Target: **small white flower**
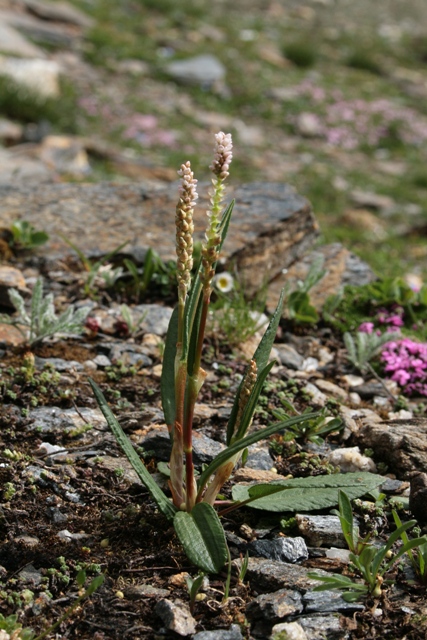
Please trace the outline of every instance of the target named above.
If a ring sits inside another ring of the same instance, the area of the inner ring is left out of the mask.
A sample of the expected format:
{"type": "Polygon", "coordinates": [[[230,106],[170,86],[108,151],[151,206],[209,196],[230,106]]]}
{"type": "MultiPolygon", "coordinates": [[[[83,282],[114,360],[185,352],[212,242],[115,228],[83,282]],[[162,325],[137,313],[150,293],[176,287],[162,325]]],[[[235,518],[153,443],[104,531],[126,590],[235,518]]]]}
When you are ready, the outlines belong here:
{"type": "Polygon", "coordinates": [[[222,293],[227,293],[233,290],[234,286],[234,280],[231,274],[227,272],[222,273],[218,274],[214,277],[213,282],[217,290],[222,293]]]}

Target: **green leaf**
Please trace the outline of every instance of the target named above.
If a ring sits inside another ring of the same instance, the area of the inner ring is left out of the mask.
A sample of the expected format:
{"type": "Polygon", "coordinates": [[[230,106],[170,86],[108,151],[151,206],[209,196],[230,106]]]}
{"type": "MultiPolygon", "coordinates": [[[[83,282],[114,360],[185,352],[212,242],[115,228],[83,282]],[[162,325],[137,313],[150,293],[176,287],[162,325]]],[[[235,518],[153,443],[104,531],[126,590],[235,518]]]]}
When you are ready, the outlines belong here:
{"type": "MultiPolygon", "coordinates": [[[[192,334],[193,334],[194,320],[196,316],[202,291],[202,282],[199,276],[201,269],[200,267],[199,271],[195,277],[186,302],[184,316],[184,323],[182,343],[182,349],[181,362],[187,362],[190,342],[192,334]]],[[[197,331],[198,327],[194,329],[197,331]]]]}
{"type": "Polygon", "coordinates": [[[340,513],[339,517],[343,533],[348,546],[351,551],[355,551],[357,546],[358,536],[358,531],[354,527],[353,513],[350,501],[346,493],[340,489],[338,497],[339,513],[340,513]]]}
{"type": "Polygon", "coordinates": [[[103,583],[105,578],[104,574],[100,574],[94,578],[93,579],[86,590],[85,594],[85,597],[88,597],[94,593],[103,583]]]}
{"type": "Polygon", "coordinates": [[[203,304],[203,300],[202,296],[199,296],[197,306],[195,310],[194,319],[192,325],[188,351],[187,356],[188,359],[187,368],[188,375],[191,376],[195,375],[194,367],[196,355],[198,338],[200,329],[200,321],[203,304]]]}
{"type": "Polygon", "coordinates": [[[228,230],[235,202],[235,199],[233,199],[224,211],[222,215],[218,230],[221,237],[221,241],[220,243],[219,250],[221,250],[228,232],[228,230]]]}
{"type": "Polygon", "coordinates": [[[212,474],[220,467],[238,453],[244,449],[261,440],[269,437],[282,430],[289,428],[298,423],[318,416],[318,413],[312,413],[298,416],[279,422],[259,430],[244,438],[235,442],[215,457],[215,458],[203,471],[200,477],[199,484],[199,490],[198,497],[202,492],[212,474]]]}
{"type": "Polygon", "coordinates": [[[202,570],[208,573],[218,573],[227,561],[227,546],[224,531],[218,516],[212,506],[206,503],[197,503],[191,513],[183,512],[177,512],[174,518],[174,528],[189,560],[202,570]]]}
{"type": "Polygon", "coordinates": [[[289,295],[287,304],[288,306],[290,318],[300,322],[304,322],[313,324],[318,321],[318,314],[315,308],[311,305],[309,296],[306,292],[300,291],[296,291],[289,295]]]}
{"type": "Polygon", "coordinates": [[[174,425],[176,412],[175,401],[175,360],[177,347],[178,329],[178,310],[176,307],[173,312],[170,320],[166,337],[165,345],[161,378],[161,399],[166,425],[174,425]]]}
{"type": "Polygon", "coordinates": [[[86,580],[86,573],[83,569],[79,571],[76,577],[76,581],[79,587],[81,588],[83,587],[86,580]]]}
{"type": "MultiPolygon", "coordinates": [[[[274,313],[271,318],[268,326],[254,354],[253,358],[257,365],[258,372],[264,371],[269,359],[271,351],[276,335],[278,326],[281,318],[284,298],[284,289],[282,289],[278,303],[274,313]]],[[[230,444],[234,434],[235,424],[238,410],[240,394],[243,386],[243,378],[237,392],[230,416],[227,427],[227,444],[230,444]]]]}
{"type": "Polygon", "coordinates": [[[174,506],[153,479],[138,456],[131,442],[123,431],[120,425],[108,405],[102,392],[93,380],[89,378],[89,382],[92,388],[98,404],[106,420],[116,439],[141,481],[145,486],[163,514],[171,521],[176,513],[176,509],[174,506]]]}
{"type": "Polygon", "coordinates": [[[293,479],[285,481],[272,483],[268,485],[260,485],[255,490],[254,485],[235,485],[232,490],[233,499],[239,501],[245,501],[251,498],[257,490],[261,492],[265,486],[269,488],[278,486],[282,487],[282,491],[256,500],[247,506],[268,511],[283,512],[310,511],[335,506],[338,502],[338,489],[343,488],[350,499],[354,499],[361,496],[375,488],[383,482],[383,477],[365,472],[359,473],[335,474],[327,476],[321,476],[293,479]]]}
{"type": "Polygon", "coordinates": [[[266,379],[269,373],[275,364],[275,360],[265,367],[263,371],[260,372],[246,404],[240,424],[237,433],[235,437],[236,441],[241,439],[245,436],[246,432],[251,424],[253,416],[257,407],[258,401],[260,396],[266,379]]]}

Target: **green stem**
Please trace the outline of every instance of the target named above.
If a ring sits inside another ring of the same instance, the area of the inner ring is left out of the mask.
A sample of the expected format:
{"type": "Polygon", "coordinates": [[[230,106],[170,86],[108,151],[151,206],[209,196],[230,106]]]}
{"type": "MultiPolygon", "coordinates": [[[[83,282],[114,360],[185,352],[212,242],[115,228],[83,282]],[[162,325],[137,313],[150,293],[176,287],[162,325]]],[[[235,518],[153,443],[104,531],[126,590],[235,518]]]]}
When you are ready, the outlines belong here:
{"type": "Polygon", "coordinates": [[[211,290],[209,286],[209,288],[203,292],[203,301],[200,319],[194,363],[194,373],[197,377],[201,366],[201,360],[205,334],[210,298],[211,290]]]}

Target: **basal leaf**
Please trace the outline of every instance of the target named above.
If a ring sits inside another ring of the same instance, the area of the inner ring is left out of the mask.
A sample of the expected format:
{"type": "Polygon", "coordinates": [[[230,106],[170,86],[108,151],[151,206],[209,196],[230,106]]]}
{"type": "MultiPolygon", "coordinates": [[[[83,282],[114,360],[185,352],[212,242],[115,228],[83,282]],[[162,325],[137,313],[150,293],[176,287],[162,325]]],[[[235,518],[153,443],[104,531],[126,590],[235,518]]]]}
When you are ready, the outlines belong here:
{"type": "Polygon", "coordinates": [[[249,503],[248,506],[267,511],[284,512],[309,511],[332,507],[338,504],[338,490],[342,488],[350,499],[357,498],[374,489],[383,482],[383,477],[366,472],[358,473],[336,474],[331,475],[292,479],[285,481],[271,483],[267,485],[234,485],[232,492],[233,499],[237,501],[245,501],[256,496],[258,491],[261,496],[263,491],[273,491],[272,487],[282,487],[282,491],[270,495],[266,495],[249,503]]]}
{"type": "Polygon", "coordinates": [[[224,565],[228,557],[226,541],[224,531],[218,516],[212,506],[206,503],[197,503],[191,513],[183,512],[177,512],[174,518],[174,528],[189,560],[202,570],[208,573],[218,573],[224,565]]]}
{"type": "Polygon", "coordinates": [[[317,417],[319,413],[310,413],[297,416],[273,424],[265,428],[259,430],[235,442],[215,457],[213,461],[204,469],[200,477],[198,485],[198,497],[202,495],[211,475],[224,464],[238,453],[248,447],[263,439],[266,439],[272,435],[286,429],[290,429],[294,425],[317,417]]]}
{"type": "Polygon", "coordinates": [[[163,514],[171,521],[176,513],[176,509],[154,480],[138,456],[131,442],[122,429],[116,418],[109,407],[101,391],[94,381],[88,378],[98,404],[106,420],[116,439],[141,481],[145,486],[163,514]]]}
{"type": "Polygon", "coordinates": [[[161,380],[161,399],[166,425],[173,425],[175,421],[175,359],[177,347],[178,323],[178,311],[176,307],[172,314],[169,324],[166,338],[163,361],[161,380]]]}

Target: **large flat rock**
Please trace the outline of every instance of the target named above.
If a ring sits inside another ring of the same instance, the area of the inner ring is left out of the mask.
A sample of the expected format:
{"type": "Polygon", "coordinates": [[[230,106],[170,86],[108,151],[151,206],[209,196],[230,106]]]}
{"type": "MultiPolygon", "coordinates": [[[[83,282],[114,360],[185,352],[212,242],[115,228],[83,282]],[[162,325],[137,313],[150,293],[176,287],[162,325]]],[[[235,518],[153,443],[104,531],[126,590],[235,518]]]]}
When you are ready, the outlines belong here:
{"type": "Polygon", "coordinates": [[[375,451],[376,459],[383,461],[389,466],[389,471],[397,474],[401,478],[410,478],[414,472],[427,472],[427,420],[423,416],[406,420],[389,420],[384,422],[367,420],[362,420],[362,427],[359,434],[359,444],[375,451]]]}
{"type": "MultiPolygon", "coordinates": [[[[50,254],[71,253],[62,236],[67,238],[85,252],[98,251],[109,252],[128,239],[130,246],[155,248],[163,259],[175,259],[175,211],[179,182],[175,184],[157,189],[147,189],[140,185],[107,183],[93,184],[53,183],[31,184],[0,184],[0,225],[9,226],[12,220],[23,218],[50,235],[49,244],[41,250],[50,254]]],[[[233,216],[223,254],[227,268],[236,267],[245,284],[246,291],[250,294],[278,275],[310,250],[318,234],[318,228],[309,203],[286,184],[254,183],[227,189],[227,200],[236,199],[233,216]]],[[[200,196],[195,215],[196,236],[202,240],[207,220],[205,213],[208,207],[207,185],[199,185],[200,196]]]]}

